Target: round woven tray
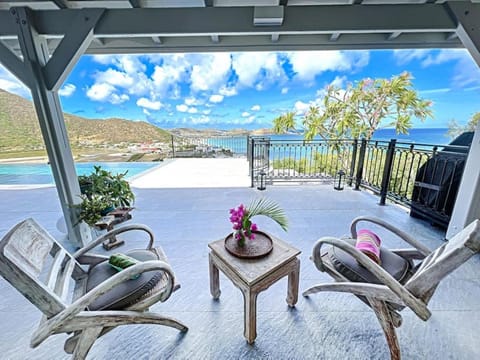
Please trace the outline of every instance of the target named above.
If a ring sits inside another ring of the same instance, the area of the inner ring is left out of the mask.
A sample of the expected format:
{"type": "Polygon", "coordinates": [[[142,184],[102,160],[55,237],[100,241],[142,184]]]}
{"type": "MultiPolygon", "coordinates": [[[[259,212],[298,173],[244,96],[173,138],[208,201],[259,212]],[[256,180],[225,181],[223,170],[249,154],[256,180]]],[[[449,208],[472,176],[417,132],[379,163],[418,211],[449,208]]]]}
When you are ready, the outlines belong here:
{"type": "Polygon", "coordinates": [[[233,233],[228,235],[225,239],[225,247],[228,252],[237,257],[242,258],[249,258],[249,259],[262,257],[266,255],[271,252],[273,248],[273,244],[272,240],[269,235],[265,233],[260,231],[256,231],[254,240],[245,239],[245,246],[242,247],[238,245],[238,241],[234,237],[233,233]]]}

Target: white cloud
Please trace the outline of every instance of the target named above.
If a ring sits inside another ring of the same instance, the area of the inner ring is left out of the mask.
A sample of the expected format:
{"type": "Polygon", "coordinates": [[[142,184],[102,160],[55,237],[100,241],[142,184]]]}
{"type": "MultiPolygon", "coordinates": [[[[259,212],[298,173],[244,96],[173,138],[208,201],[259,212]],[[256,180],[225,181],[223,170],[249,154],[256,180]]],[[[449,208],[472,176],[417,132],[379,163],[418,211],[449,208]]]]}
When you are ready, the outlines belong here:
{"type": "Polygon", "coordinates": [[[116,105],[120,104],[129,100],[129,96],[126,94],[121,94],[121,95],[114,93],[113,95],[112,93],[108,101],[112,104],[116,105]]]}
{"type": "Polygon", "coordinates": [[[237,89],[233,87],[228,87],[224,86],[219,89],[218,93],[227,97],[230,97],[238,94],[238,93],[237,89]]]}
{"type": "Polygon", "coordinates": [[[176,107],[177,111],[182,112],[187,112],[188,110],[188,106],[184,104],[178,104],[180,105],[176,105],[176,107]]]}
{"type": "Polygon", "coordinates": [[[113,86],[107,83],[99,83],[92,85],[89,89],[88,87],[86,93],[87,97],[94,101],[103,102],[109,102],[112,104],[120,104],[124,102],[129,100],[129,96],[126,94],[119,94],[115,92],[117,90],[113,86]]]}
{"type": "Polygon", "coordinates": [[[157,59],[161,60],[161,64],[155,66],[154,71],[152,75],[152,79],[155,91],[159,97],[168,97],[179,98],[181,93],[180,84],[188,80],[188,73],[191,66],[185,54],[175,54],[173,55],[163,55],[157,59]]]}
{"type": "Polygon", "coordinates": [[[329,86],[333,86],[340,89],[339,92],[342,96],[345,92],[344,88],[346,87],[347,83],[347,77],[345,76],[336,76],[334,80],[330,82],[331,83],[321,89],[317,90],[316,95],[317,99],[314,100],[314,103],[321,103],[321,101],[325,96],[327,92],[327,87],[329,86]]]}
{"type": "Polygon", "coordinates": [[[312,84],[316,76],[326,71],[354,71],[367,65],[369,61],[369,51],[352,51],[348,52],[342,51],[313,51],[311,52],[292,52],[287,55],[294,72],[296,73],[295,77],[300,81],[302,81],[308,84],[312,84]]]}
{"type": "Polygon", "coordinates": [[[115,57],[115,55],[93,55],[92,57],[95,62],[105,65],[110,64],[112,64],[115,57]]]}
{"type": "Polygon", "coordinates": [[[0,64],[0,88],[11,93],[21,96],[25,98],[30,98],[31,94],[29,88],[16,78],[13,74],[0,64]]]}
{"type": "Polygon", "coordinates": [[[228,53],[216,53],[212,54],[203,54],[199,57],[197,57],[198,61],[192,66],[190,79],[191,81],[191,89],[193,92],[206,91],[218,91],[219,88],[224,87],[228,79],[231,67],[231,55],[228,53]]]}
{"type": "Polygon", "coordinates": [[[442,93],[446,93],[451,91],[451,88],[437,88],[439,89],[434,89],[422,90],[418,92],[422,95],[431,94],[442,93]]]}
{"type": "Polygon", "coordinates": [[[253,105],[251,108],[252,111],[259,111],[261,108],[261,106],[257,104],[258,105],[253,105]]]}
{"type": "Polygon", "coordinates": [[[163,106],[162,105],[160,101],[153,101],[143,97],[139,99],[138,99],[136,103],[137,105],[138,106],[152,110],[161,110],[159,109],[163,106]]]}
{"type": "Polygon", "coordinates": [[[288,93],[289,89],[290,88],[284,87],[281,89],[281,94],[283,94],[283,95],[288,93]]]}
{"type": "Polygon", "coordinates": [[[190,120],[193,125],[202,124],[206,124],[212,122],[212,121],[210,118],[210,117],[202,115],[203,116],[192,118],[190,118],[190,120]]]}
{"type": "Polygon", "coordinates": [[[399,64],[405,64],[415,60],[420,63],[422,67],[426,68],[431,66],[440,65],[449,62],[454,62],[453,75],[451,79],[452,87],[457,88],[462,88],[480,85],[480,69],[475,63],[466,49],[442,49],[440,50],[398,50],[394,51],[394,56],[399,64]]]}
{"type": "Polygon", "coordinates": [[[421,62],[422,67],[428,67],[433,65],[437,65],[452,61],[465,60],[469,59],[469,53],[464,49],[446,49],[448,50],[442,49],[444,50],[435,51],[427,52],[421,62]]]}
{"type": "Polygon", "coordinates": [[[198,113],[198,109],[194,107],[192,107],[188,109],[188,113],[189,113],[193,114],[198,113]]]}
{"type": "Polygon", "coordinates": [[[208,115],[212,112],[211,111],[210,109],[205,109],[207,110],[203,110],[202,113],[206,115],[208,115]]]}
{"type": "Polygon", "coordinates": [[[224,97],[223,95],[215,94],[210,96],[209,101],[213,103],[219,103],[223,101],[224,97]]]}
{"type": "Polygon", "coordinates": [[[146,71],[146,65],[140,60],[140,56],[132,55],[120,55],[118,56],[114,56],[114,64],[120,69],[129,74],[133,73],[144,72],[146,71]]]}
{"type": "Polygon", "coordinates": [[[110,84],[114,86],[118,86],[123,88],[127,88],[133,85],[134,81],[134,78],[126,73],[110,68],[105,71],[97,73],[96,77],[96,81],[110,84]]]}
{"type": "Polygon", "coordinates": [[[396,49],[393,53],[394,58],[396,61],[398,65],[404,65],[414,60],[419,60],[424,58],[432,50],[426,49],[418,49],[410,50],[396,49]]]}
{"type": "Polygon", "coordinates": [[[58,93],[60,96],[67,97],[72,96],[76,89],[76,86],[72,84],[68,83],[67,82],[58,92],[58,93]]]}
{"type": "Polygon", "coordinates": [[[309,108],[312,104],[310,101],[310,103],[306,103],[301,101],[296,101],[294,105],[294,109],[297,114],[302,115],[306,113],[309,108]]]}
{"type": "Polygon", "coordinates": [[[282,66],[282,62],[278,53],[256,52],[252,53],[238,53],[232,55],[232,67],[238,78],[238,87],[255,87],[263,90],[271,84],[275,82],[281,83],[287,80],[282,66]]]}
{"type": "Polygon", "coordinates": [[[203,105],[205,101],[203,99],[199,99],[194,97],[187,97],[186,99],[185,97],[184,103],[189,106],[193,106],[194,105],[198,106],[199,105],[203,105]]]}
{"type": "Polygon", "coordinates": [[[347,77],[345,76],[336,76],[335,79],[329,84],[331,85],[338,88],[341,88],[345,87],[347,81],[347,77]]]}
{"type": "Polygon", "coordinates": [[[250,115],[250,113],[248,112],[244,112],[240,115],[243,117],[249,117],[250,115]]]}
{"type": "Polygon", "coordinates": [[[144,108],[143,111],[144,114],[148,116],[152,115],[151,114],[148,110],[144,108]]]}
{"type": "Polygon", "coordinates": [[[107,101],[107,100],[115,90],[115,89],[112,85],[105,83],[97,83],[88,88],[88,89],[86,93],[87,97],[94,101],[102,101],[100,102],[107,101]]]}

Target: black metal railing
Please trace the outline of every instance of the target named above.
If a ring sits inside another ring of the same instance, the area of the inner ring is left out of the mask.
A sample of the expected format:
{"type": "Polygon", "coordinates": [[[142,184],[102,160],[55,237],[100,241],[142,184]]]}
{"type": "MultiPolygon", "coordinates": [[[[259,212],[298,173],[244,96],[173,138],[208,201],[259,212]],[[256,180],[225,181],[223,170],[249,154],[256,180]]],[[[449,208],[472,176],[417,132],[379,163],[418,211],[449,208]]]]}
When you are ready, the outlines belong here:
{"type": "Polygon", "coordinates": [[[339,171],[343,170],[347,177],[347,184],[357,189],[361,187],[372,191],[380,196],[380,205],[384,205],[387,199],[413,207],[412,212],[421,216],[430,213],[434,214],[432,220],[442,225],[448,224],[469,147],[465,146],[418,144],[400,142],[395,139],[389,141],[371,140],[316,140],[312,141],[294,140],[277,140],[266,137],[249,137],[248,156],[250,163],[251,187],[258,185],[260,173],[264,171],[267,185],[277,182],[304,182],[308,181],[323,182],[331,182],[339,171]]]}
{"type": "MultiPolygon", "coordinates": [[[[247,157],[250,163],[250,173],[252,177],[252,187],[258,182],[260,172],[266,172],[267,183],[295,181],[303,182],[314,181],[331,181],[339,170],[350,169],[357,152],[356,145],[358,140],[316,140],[312,141],[296,140],[278,140],[265,137],[250,137],[247,157]]],[[[353,179],[353,172],[348,172],[349,180],[353,179]]]]}

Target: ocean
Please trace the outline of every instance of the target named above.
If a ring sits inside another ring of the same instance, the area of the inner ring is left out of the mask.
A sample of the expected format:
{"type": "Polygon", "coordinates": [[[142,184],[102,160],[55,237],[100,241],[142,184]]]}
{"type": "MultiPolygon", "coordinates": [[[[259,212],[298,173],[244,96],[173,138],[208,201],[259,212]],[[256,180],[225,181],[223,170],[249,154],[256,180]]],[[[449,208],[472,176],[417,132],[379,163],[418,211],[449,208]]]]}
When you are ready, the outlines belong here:
{"type": "MultiPolygon", "coordinates": [[[[418,128],[416,129],[410,129],[409,134],[405,135],[400,134],[396,134],[395,129],[380,129],[375,132],[372,139],[388,141],[392,139],[397,139],[398,142],[406,142],[419,144],[440,145],[445,145],[452,141],[447,135],[448,128],[418,128]]],[[[246,137],[218,137],[214,138],[208,139],[208,144],[212,146],[225,147],[230,148],[234,153],[241,154],[247,154],[247,148],[246,137]]],[[[273,140],[303,140],[303,136],[299,135],[265,135],[273,140]]]]}
{"type": "MultiPolygon", "coordinates": [[[[426,128],[410,129],[409,134],[404,135],[396,133],[395,129],[389,129],[380,129],[375,132],[372,138],[374,140],[379,140],[388,141],[392,139],[396,139],[400,142],[407,142],[421,144],[446,145],[452,140],[447,135],[448,128],[426,128]]],[[[300,135],[270,135],[272,140],[301,140],[304,138],[300,135]]],[[[319,136],[318,139],[322,139],[319,136]]]]}
{"type": "Polygon", "coordinates": [[[396,139],[401,142],[408,142],[426,144],[441,145],[445,145],[449,143],[454,140],[447,136],[448,128],[418,128],[416,129],[410,129],[409,134],[405,135],[401,134],[396,134],[395,129],[383,129],[377,130],[374,134],[373,139],[378,140],[385,140],[396,139]]]}

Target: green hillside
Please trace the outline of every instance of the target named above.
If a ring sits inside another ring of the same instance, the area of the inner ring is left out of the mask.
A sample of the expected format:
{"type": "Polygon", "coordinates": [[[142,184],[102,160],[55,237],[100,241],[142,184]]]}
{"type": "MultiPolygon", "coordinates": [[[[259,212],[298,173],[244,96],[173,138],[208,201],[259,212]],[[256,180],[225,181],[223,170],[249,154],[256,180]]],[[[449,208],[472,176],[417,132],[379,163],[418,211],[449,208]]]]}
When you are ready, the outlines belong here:
{"type": "MultiPolygon", "coordinates": [[[[120,119],[106,119],[92,120],[69,114],[65,114],[65,120],[71,144],[73,148],[92,147],[99,145],[110,145],[123,143],[168,142],[170,138],[170,133],[151,124],[120,119]]],[[[19,96],[0,90],[0,152],[42,150],[44,146],[38,121],[34,108],[33,103],[19,96]]]]}

